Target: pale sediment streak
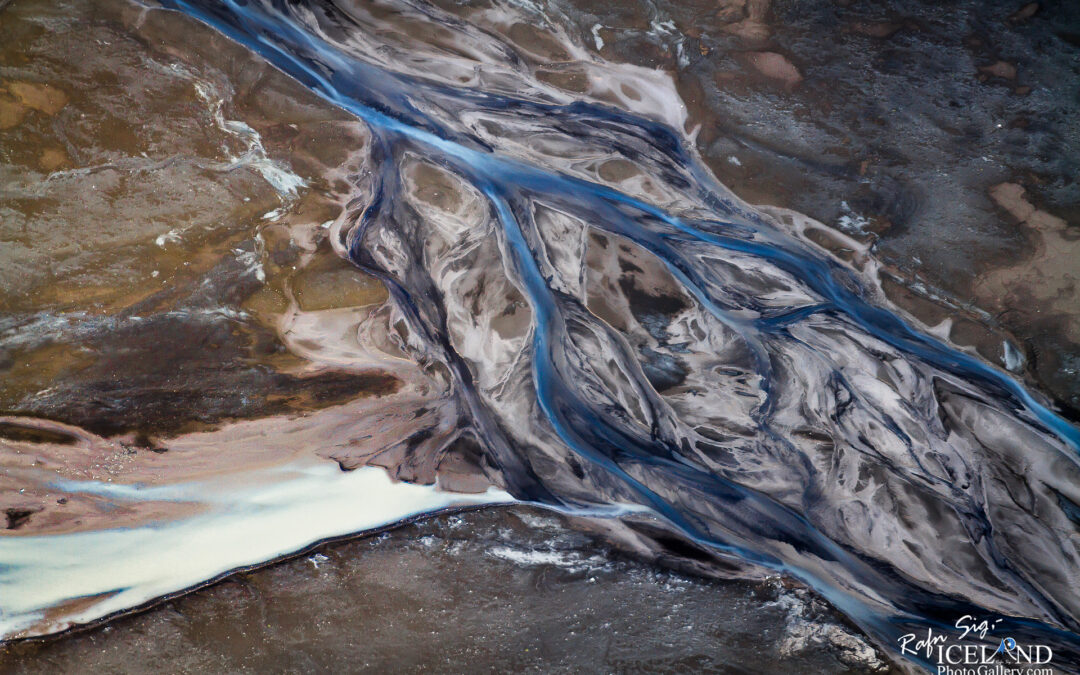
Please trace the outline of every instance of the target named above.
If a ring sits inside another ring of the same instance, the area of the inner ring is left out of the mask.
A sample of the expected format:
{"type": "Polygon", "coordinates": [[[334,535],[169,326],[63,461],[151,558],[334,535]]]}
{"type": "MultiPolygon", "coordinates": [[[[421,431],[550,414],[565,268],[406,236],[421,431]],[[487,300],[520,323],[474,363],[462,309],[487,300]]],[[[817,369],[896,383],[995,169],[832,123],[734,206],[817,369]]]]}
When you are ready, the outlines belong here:
{"type": "Polygon", "coordinates": [[[381,468],[367,467],[344,473],[333,463],[309,460],[253,471],[244,476],[229,475],[192,483],[154,486],[125,485],[94,481],[65,481],[54,486],[67,494],[89,493],[121,503],[125,501],[187,502],[200,508],[199,515],[156,524],[64,534],[0,538],[0,636],[16,636],[29,630],[39,635],[90,622],[202,583],[234,570],[265,562],[300,550],[317,541],[389,525],[417,515],[447,508],[513,502],[509,495],[493,488],[481,494],[463,495],[442,491],[435,487],[393,481],[381,468]]]}
{"type": "MultiPolygon", "coordinates": [[[[513,497],[570,509],[639,502],[718,558],[790,575],[818,591],[883,646],[894,648],[900,633],[951,624],[961,613],[1003,617],[1002,629],[1018,639],[1052,644],[1065,664],[1080,662],[1077,521],[1080,517],[1079,432],[1007,374],[920,331],[890,308],[866,274],[830,258],[799,235],[807,222],[794,215],[787,224],[736,199],[710,175],[684,141],[685,111],[661,74],[595,62],[561,28],[551,28],[587,75],[586,103],[534,77],[532,62],[495,34],[420,2],[395,2],[395,13],[372,13],[366,3],[301,7],[278,2],[210,3],[168,0],[165,4],[198,18],[256,52],[315,92],[369,124],[371,153],[356,182],[356,206],[334,224],[340,249],[388,285],[397,316],[409,326],[398,346],[416,361],[447,373],[463,428],[478,440],[513,497]],[[438,198],[419,188],[428,182],[442,185],[438,198]]],[[[513,8],[497,3],[479,17],[496,26],[510,25],[513,8]]]]}

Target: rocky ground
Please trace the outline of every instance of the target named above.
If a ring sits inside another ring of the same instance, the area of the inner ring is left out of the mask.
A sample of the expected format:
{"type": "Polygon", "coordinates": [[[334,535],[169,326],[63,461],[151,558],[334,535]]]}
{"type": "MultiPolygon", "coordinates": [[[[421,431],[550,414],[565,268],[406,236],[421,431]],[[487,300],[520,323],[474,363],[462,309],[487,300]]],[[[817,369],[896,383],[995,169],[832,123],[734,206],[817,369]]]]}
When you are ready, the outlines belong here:
{"type": "MultiPolygon", "coordinates": [[[[280,335],[290,309],[351,311],[383,302],[386,290],[337,258],[323,232],[339,211],[352,150],[367,142],[360,125],[237,47],[189,21],[120,1],[54,3],[19,0],[0,4],[0,415],[39,415],[122,439],[130,453],[98,473],[118,472],[159,450],[160,436],[210,429],[224,421],[293,414],[398,392],[405,384],[395,373],[345,373],[311,366],[280,335]]],[[[558,1],[551,4],[589,49],[605,59],[663,69],[672,75],[691,114],[687,128],[716,177],[749,202],[792,208],[868,243],[887,267],[883,284],[894,302],[956,341],[1025,377],[1074,419],[1080,418],[1080,249],[1080,5],[1067,2],[733,1],[558,1]]],[[[8,648],[0,663],[17,671],[129,670],[284,670],[439,667],[645,669],[663,663],[676,669],[811,672],[878,667],[878,656],[811,598],[774,586],[707,582],[601,556],[565,522],[536,514],[500,511],[437,519],[371,540],[338,544],[70,638],[8,648]]],[[[573,91],[582,74],[534,29],[518,24],[510,39],[550,54],[549,81],[573,91]]],[[[10,475],[2,502],[8,529],[24,534],[46,518],[10,475]]],[[[466,17],[488,3],[438,0],[466,17]]],[[[0,424],[0,436],[17,442],[32,431],[0,424]]]]}

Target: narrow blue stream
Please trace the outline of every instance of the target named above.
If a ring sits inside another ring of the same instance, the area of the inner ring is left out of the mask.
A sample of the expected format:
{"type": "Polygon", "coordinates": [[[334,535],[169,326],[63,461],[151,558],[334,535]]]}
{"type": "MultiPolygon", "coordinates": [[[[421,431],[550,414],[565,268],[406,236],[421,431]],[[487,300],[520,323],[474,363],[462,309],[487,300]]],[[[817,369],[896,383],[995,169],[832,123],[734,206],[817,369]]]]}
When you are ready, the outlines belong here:
{"type": "MultiPolygon", "coordinates": [[[[1080,432],[1007,373],[916,329],[892,311],[875,304],[866,283],[852,271],[771,225],[765,218],[729,199],[672,128],[607,106],[580,102],[562,105],[455,87],[379,68],[316,30],[323,21],[340,31],[361,30],[331,5],[300,6],[285,2],[164,0],[164,4],[208,24],[370,126],[379,163],[373,194],[351,240],[353,261],[382,278],[414,329],[443,353],[480,436],[518,498],[572,509],[583,501],[540,475],[505,429],[517,421],[501,419],[475,390],[467,365],[453,353],[443,322],[418,307],[440,302],[415,276],[387,270],[366,249],[366,233],[397,220],[403,187],[394,165],[406,149],[460,177],[482,194],[499,229],[504,261],[532,310],[530,357],[533,395],[547,427],[571,457],[608,479],[616,492],[647,507],[692,541],[724,558],[746,562],[794,577],[816,590],[884,647],[895,649],[900,634],[948,629],[961,614],[1001,618],[998,630],[1021,642],[1051,645],[1059,668],[1080,665],[1080,617],[1019,562],[1016,553],[991,541],[995,523],[974,498],[952,485],[941,486],[1002,584],[1042,612],[1039,619],[1009,616],[982,604],[978,598],[930,588],[881,556],[830,536],[812,515],[812,493],[798,504],[741,484],[738,471],[712,471],[690,457],[678,438],[657,428],[647,431],[625,424],[582,392],[567,322],[596,322],[580,303],[555,288],[540,264],[538,227],[530,206],[539,202],[582,219],[594,229],[630,241],[659,260],[701,309],[744,342],[763,397],[751,413],[762,444],[781,452],[800,453],[773,417],[781,394],[775,354],[778,344],[801,343],[793,328],[815,318],[876,340],[918,367],[963,384],[1074,463],[1080,447],[1080,432]],[[595,127],[597,138],[612,130],[611,154],[639,153],[634,158],[662,172],[667,181],[712,210],[708,217],[674,215],[630,194],[498,152],[466,126],[427,111],[431,109],[494,112],[538,119],[556,129],[571,122],[595,127]],[[750,297],[725,295],[699,254],[704,249],[717,258],[737,253],[798,281],[816,297],[816,303],[777,310],[750,297]]],[[[914,442],[886,410],[880,422],[894,437],[914,442]]],[[[931,670],[937,662],[914,653],[903,656],[931,670]]],[[[838,390],[858,388],[838,373],[833,381],[838,390]]]]}

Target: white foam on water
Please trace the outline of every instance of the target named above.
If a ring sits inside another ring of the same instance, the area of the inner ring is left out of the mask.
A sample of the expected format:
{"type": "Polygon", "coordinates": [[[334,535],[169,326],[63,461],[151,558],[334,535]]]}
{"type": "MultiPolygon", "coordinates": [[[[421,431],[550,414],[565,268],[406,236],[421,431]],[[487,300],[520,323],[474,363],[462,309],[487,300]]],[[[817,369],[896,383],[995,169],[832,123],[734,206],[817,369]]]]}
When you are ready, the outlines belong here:
{"type": "Polygon", "coordinates": [[[202,583],[230,571],[281,557],[324,539],[369,530],[449,507],[513,502],[511,495],[493,488],[482,494],[455,494],[437,488],[393,481],[381,468],[367,467],[344,473],[333,463],[305,461],[238,476],[228,476],[202,482],[165,486],[144,486],[89,482],[64,484],[65,489],[94,493],[117,501],[144,500],[196,502],[206,506],[205,512],[180,520],[134,527],[56,535],[0,537],[0,638],[47,634],[92,621],[202,583]]]}

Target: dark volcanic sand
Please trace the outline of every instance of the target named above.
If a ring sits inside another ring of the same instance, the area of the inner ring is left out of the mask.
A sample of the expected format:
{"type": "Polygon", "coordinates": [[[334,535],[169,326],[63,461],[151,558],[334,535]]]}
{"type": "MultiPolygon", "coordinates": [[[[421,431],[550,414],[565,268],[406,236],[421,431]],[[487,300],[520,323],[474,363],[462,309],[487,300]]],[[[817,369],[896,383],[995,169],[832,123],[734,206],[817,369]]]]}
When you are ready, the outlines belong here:
{"type": "Polygon", "coordinates": [[[10,673],[58,672],[349,672],[362,670],[408,672],[687,672],[691,671],[761,673],[864,672],[879,664],[870,649],[838,625],[835,615],[806,595],[771,584],[710,582],[612,556],[595,541],[566,528],[560,517],[530,509],[493,509],[454,516],[442,516],[368,539],[331,545],[253,574],[245,574],[138,615],[52,642],[16,644],[0,654],[0,664],[10,673]]]}
{"type": "MultiPolygon", "coordinates": [[[[598,23],[604,58],[672,70],[699,132],[697,145],[721,181],[751,202],[790,207],[871,241],[902,283],[891,289],[897,302],[934,324],[948,313],[905,288],[920,280],[962,308],[951,335],[1000,363],[1003,337],[1015,341],[1026,361],[1019,367],[1075,419],[1080,408],[1080,311],[1073,279],[1080,268],[1080,124],[1080,5],[1073,3],[776,2],[717,2],[601,3],[561,3],[584,36],[598,23]]],[[[218,39],[193,56],[160,25],[128,37],[131,7],[105,3],[55,13],[47,31],[24,20],[45,8],[19,0],[0,10],[0,76],[6,81],[41,79],[66,85],[63,103],[43,95],[16,109],[17,89],[0,94],[2,272],[0,376],[1,412],[50,416],[101,431],[152,434],[333,404],[361,393],[394,389],[392,378],[301,377],[268,326],[281,305],[227,249],[278,203],[257,175],[233,173],[224,178],[193,161],[154,166],[153,184],[128,184],[105,170],[95,174],[112,193],[99,200],[90,175],[73,175],[56,194],[31,189],[46,173],[148,156],[149,165],[177,154],[207,162],[221,161],[228,143],[184,77],[144,75],[171,56],[233,83],[238,91],[228,113],[259,129],[271,155],[285,158],[315,189],[298,210],[314,223],[332,217],[333,187],[318,176],[343,161],[335,153],[352,139],[343,116],[218,39]],[[95,316],[151,315],[140,326],[95,324],[12,342],[28,312],[83,308],[95,316]],[[169,311],[248,309],[252,318],[178,322],[169,311]],[[202,237],[155,246],[180,213],[202,237]],[[101,226],[71,250],[61,246],[87,210],[101,226]],[[146,195],[178,184],[196,187],[155,201],[146,195]],[[117,363],[129,370],[122,383],[109,376],[117,363]],[[171,346],[164,362],[152,355],[163,344],[171,346]],[[8,177],[41,171],[18,185],[8,177]],[[123,253],[100,258],[96,245],[123,253]]],[[[589,541],[551,524],[530,529],[513,513],[492,510],[410,526],[378,538],[330,546],[310,555],[219,584],[152,610],[69,638],[6,648],[0,666],[9,671],[336,671],[361,669],[696,670],[833,673],[866,661],[860,643],[829,631],[835,616],[808,628],[814,601],[777,588],[695,580],[631,561],[607,562],[589,541]]],[[[383,297],[368,285],[326,300],[312,281],[310,300],[320,307],[351,306],[383,297]]],[[[268,264],[271,280],[287,277],[298,252],[283,235],[268,264]]],[[[314,271],[327,280],[342,270],[329,261],[314,271]]],[[[466,12],[470,3],[439,2],[466,12]]]]}

